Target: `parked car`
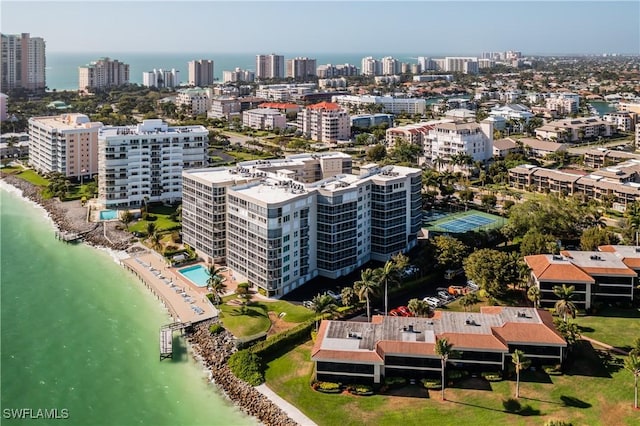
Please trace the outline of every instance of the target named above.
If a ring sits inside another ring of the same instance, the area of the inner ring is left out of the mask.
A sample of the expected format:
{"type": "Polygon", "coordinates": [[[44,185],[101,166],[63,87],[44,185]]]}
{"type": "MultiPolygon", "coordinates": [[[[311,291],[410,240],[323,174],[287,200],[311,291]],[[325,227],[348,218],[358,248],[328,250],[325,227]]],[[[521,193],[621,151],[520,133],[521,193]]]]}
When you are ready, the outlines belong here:
{"type": "Polygon", "coordinates": [[[433,308],[441,306],[442,303],[438,298],[430,296],[428,296],[423,299],[423,300],[429,304],[433,308]]]}
{"type": "Polygon", "coordinates": [[[401,314],[399,315],[406,317],[410,317],[414,316],[409,309],[405,306],[400,306],[395,309],[401,314]]]}
{"type": "Polygon", "coordinates": [[[401,273],[401,275],[404,279],[404,277],[408,277],[416,275],[419,271],[419,269],[417,266],[413,265],[408,265],[401,273]]]}
{"type": "Polygon", "coordinates": [[[341,295],[337,294],[331,290],[327,290],[326,293],[327,294],[331,297],[336,301],[338,302],[341,301],[342,298],[341,295]]]}
{"type": "Polygon", "coordinates": [[[461,286],[450,286],[448,289],[448,293],[451,295],[456,296],[467,294],[468,290],[461,286]]]}
{"type": "Polygon", "coordinates": [[[464,273],[464,269],[462,268],[460,268],[455,270],[451,269],[446,270],[444,274],[444,278],[447,280],[451,280],[457,276],[462,274],[464,273]]]}
{"type": "Polygon", "coordinates": [[[306,300],[307,301],[303,301],[303,303],[302,303],[304,307],[309,309],[313,309],[313,302],[306,300]]]}
{"type": "Polygon", "coordinates": [[[392,309],[389,313],[390,316],[402,316],[398,310],[396,309],[392,309]]]}
{"type": "Polygon", "coordinates": [[[467,285],[470,289],[476,291],[474,290],[479,290],[479,286],[473,280],[469,280],[467,283],[467,285]]]}
{"type": "Polygon", "coordinates": [[[445,291],[438,291],[437,296],[444,300],[445,301],[450,301],[454,299],[454,297],[447,292],[445,291]]]}

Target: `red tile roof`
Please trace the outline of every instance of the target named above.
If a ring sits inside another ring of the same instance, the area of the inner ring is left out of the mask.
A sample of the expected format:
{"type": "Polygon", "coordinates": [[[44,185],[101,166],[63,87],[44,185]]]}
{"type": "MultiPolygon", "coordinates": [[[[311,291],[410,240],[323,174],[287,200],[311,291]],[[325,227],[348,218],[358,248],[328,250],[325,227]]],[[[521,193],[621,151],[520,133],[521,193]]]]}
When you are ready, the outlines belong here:
{"type": "Polygon", "coordinates": [[[397,354],[435,356],[435,344],[431,343],[417,342],[389,341],[380,341],[376,345],[383,354],[397,354]]]}
{"type": "Polygon", "coordinates": [[[298,105],[293,103],[282,103],[270,102],[266,102],[259,105],[260,108],[264,108],[285,109],[295,109],[302,108],[298,105]]]}
{"type": "Polygon", "coordinates": [[[326,102],[321,102],[319,103],[307,106],[307,109],[318,109],[333,110],[337,110],[342,109],[340,105],[336,103],[326,102]]]}
{"type": "Polygon", "coordinates": [[[506,323],[501,327],[492,327],[493,332],[505,341],[511,343],[532,343],[530,342],[541,343],[551,345],[566,345],[566,342],[557,334],[545,324],[517,323],[506,323]]]}
{"type": "Polygon", "coordinates": [[[491,349],[496,350],[508,350],[508,346],[494,335],[465,333],[443,333],[437,337],[447,339],[448,343],[452,344],[455,350],[472,349],[483,349],[487,350],[491,349]]]}
{"type": "Polygon", "coordinates": [[[567,260],[559,263],[552,263],[550,260],[550,255],[532,255],[524,257],[525,261],[539,281],[578,282],[594,283],[595,281],[589,274],[567,260]]]}

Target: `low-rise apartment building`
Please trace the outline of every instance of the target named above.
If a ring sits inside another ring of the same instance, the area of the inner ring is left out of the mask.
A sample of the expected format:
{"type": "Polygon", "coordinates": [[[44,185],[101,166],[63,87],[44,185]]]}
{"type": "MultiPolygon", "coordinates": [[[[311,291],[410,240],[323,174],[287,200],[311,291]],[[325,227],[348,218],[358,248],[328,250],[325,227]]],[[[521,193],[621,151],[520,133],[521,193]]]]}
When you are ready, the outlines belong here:
{"type": "Polygon", "coordinates": [[[286,116],[277,109],[265,108],[258,108],[245,111],[242,115],[243,126],[263,130],[284,129],[286,126],[286,116]]]}
{"type": "Polygon", "coordinates": [[[511,354],[517,349],[521,350],[537,365],[561,363],[566,354],[567,343],[555,328],[551,314],[546,310],[516,307],[482,307],[480,313],[436,311],[432,318],[374,316],[371,323],[350,321],[322,321],[311,353],[316,379],[330,382],[375,384],[383,383],[385,377],[424,378],[440,378],[442,371],[441,360],[435,349],[437,339],[446,339],[459,354],[448,361],[457,367],[476,372],[493,371],[506,371],[511,363],[511,354]]]}
{"type": "Polygon", "coordinates": [[[608,137],[612,135],[613,131],[613,124],[597,117],[590,117],[588,118],[578,118],[552,121],[534,130],[537,137],[544,140],[551,140],[561,142],[581,142],[586,139],[593,139],[599,137],[608,137]]]}
{"type": "Polygon", "coordinates": [[[603,120],[613,124],[615,130],[623,132],[631,132],[635,130],[637,118],[637,114],[633,112],[621,111],[611,112],[603,115],[602,118],[603,120]]]}
{"type": "Polygon", "coordinates": [[[624,211],[628,205],[640,199],[640,161],[632,160],[613,167],[602,168],[589,174],[572,171],[564,171],[552,170],[527,164],[509,169],[509,177],[510,185],[517,189],[531,190],[539,192],[548,192],[561,193],[567,195],[582,194],[589,198],[595,199],[599,201],[610,201],[617,210],[624,211]]]}
{"type": "Polygon", "coordinates": [[[439,159],[445,162],[451,162],[452,156],[463,154],[470,156],[473,161],[486,161],[492,158],[493,152],[493,123],[488,120],[484,120],[480,123],[459,121],[451,122],[453,121],[445,122],[444,120],[433,126],[424,142],[424,153],[425,159],[429,162],[434,163],[439,159]]]}
{"type": "Polygon", "coordinates": [[[315,141],[334,143],[340,141],[350,140],[350,118],[348,112],[337,103],[322,102],[308,106],[299,113],[297,117],[298,128],[303,135],[315,141]]]}
{"type": "Polygon", "coordinates": [[[531,281],[540,291],[540,306],[545,307],[553,307],[558,300],[553,291],[554,286],[570,285],[575,287],[572,299],[577,308],[582,310],[589,309],[598,302],[632,301],[637,283],[637,270],[640,266],[640,253],[635,253],[636,247],[631,247],[627,249],[611,249],[618,246],[607,246],[606,251],[561,251],[560,255],[545,254],[525,256],[524,260],[531,270],[531,281]],[[626,262],[633,264],[635,268],[630,268],[623,260],[621,253],[632,253],[626,262]]]}
{"type": "Polygon", "coordinates": [[[184,126],[172,127],[159,119],[152,119],[133,126],[108,126],[100,128],[98,134],[98,202],[106,208],[126,208],[139,207],[146,202],[176,202],[182,200],[182,170],[188,168],[202,167],[207,164],[208,130],[203,126],[184,126]]]}
{"type": "Polygon", "coordinates": [[[62,173],[65,177],[79,179],[83,177],[91,177],[98,172],[98,132],[103,123],[90,121],[89,117],[83,114],[64,114],[57,116],[33,117],[29,119],[29,164],[37,171],[43,173],[55,172],[62,173]]]}
{"type": "Polygon", "coordinates": [[[616,150],[612,150],[605,148],[597,148],[586,151],[584,154],[584,166],[594,168],[610,167],[622,162],[635,159],[640,161],[640,154],[616,150]]]}
{"type": "Polygon", "coordinates": [[[330,278],[346,275],[370,260],[386,261],[394,254],[414,247],[421,224],[421,170],[402,167],[380,168],[374,165],[362,168],[359,176],[351,174],[351,158],[342,153],[316,154],[303,154],[280,160],[260,160],[240,163],[236,168],[191,170],[184,172],[183,240],[207,257],[225,262],[236,274],[243,277],[270,297],[280,297],[319,275],[330,278]],[[222,224],[223,216],[211,217],[210,211],[221,214],[224,208],[227,222],[222,224]],[[226,233],[226,253],[223,252],[223,228],[226,233]],[[221,193],[227,194],[224,202],[221,193]]]}

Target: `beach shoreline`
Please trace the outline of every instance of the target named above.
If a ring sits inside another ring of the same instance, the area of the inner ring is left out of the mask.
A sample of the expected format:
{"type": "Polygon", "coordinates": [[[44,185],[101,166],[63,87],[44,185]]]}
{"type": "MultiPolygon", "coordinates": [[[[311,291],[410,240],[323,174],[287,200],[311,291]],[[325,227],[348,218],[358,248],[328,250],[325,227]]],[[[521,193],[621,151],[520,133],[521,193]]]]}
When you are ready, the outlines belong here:
{"type": "MultiPolygon", "coordinates": [[[[281,407],[277,401],[271,399],[252,386],[235,377],[227,365],[227,360],[235,350],[231,334],[225,332],[213,337],[208,330],[210,324],[219,321],[214,317],[194,325],[192,331],[186,334],[186,341],[195,362],[208,371],[210,380],[222,394],[240,410],[265,425],[289,426],[315,424],[298,412],[298,422],[290,417],[287,412],[287,407],[281,407]]],[[[57,199],[43,199],[36,186],[14,176],[2,173],[0,179],[4,190],[10,191],[31,203],[34,207],[43,209],[55,231],[84,233],[83,243],[100,250],[107,250],[120,266],[134,276],[131,270],[123,265],[116,252],[125,252],[133,246],[129,233],[116,230],[106,239],[106,232],[100,227],[95,227],[86,221],[86,215],[80,215],[73,205],[66,206],[57,199]]],[[[150,287],[146,286],[150,295],[155,296],[150,287]]],[[[166,313],[171,314],[165,303],[166,313]]]]}

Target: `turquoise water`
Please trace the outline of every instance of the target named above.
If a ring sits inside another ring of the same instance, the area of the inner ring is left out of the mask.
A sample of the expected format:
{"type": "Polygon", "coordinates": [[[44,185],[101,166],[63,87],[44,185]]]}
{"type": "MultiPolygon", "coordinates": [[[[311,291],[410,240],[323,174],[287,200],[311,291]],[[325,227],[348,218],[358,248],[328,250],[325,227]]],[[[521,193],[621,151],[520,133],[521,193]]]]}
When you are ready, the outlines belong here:
{"type": "Polygon", "coordinates": [[[593,106],[596,110],[600,116],[601,116],[617,109],[616,108],[609,105],[609,103],[604,101],[590,101],[589,104],[593,106]]]}
{"type": "Polygon", "coordinates": [[[210,276],[206,268],[201,265],[193,266],[181,269],[178,272],[199,287],[207,287],[207,282],[210,276]]]}
{"type": "Polygon", "coordinates": [[[103,210],[99,212],[100,220],[113,220],[118,218],[118,212],[115,210],[103,210]]]}
{"type": "MultiPolygon", "coordinates": [[[[141,283],[114,262],[107,252],[80,245],[67,245],[55,239],[52,227],[42,212],[12,193],[0,188],[0,218],[1,338],[0,357],[2,369],[0,403],[2,409],[20,408],[68,410],[69,419],[55,421],[57,425],[154,425],[243,425],[256,424],[255,420],[242,414],[208,383],[206,374],[187,352],[184,341],[176,335],[174,341],[175,359],[159,362],[158,331],[160,326],[171,321],[162,306],[141,283]]],[[[9,420],[2,418],[1,424],[50,424],[54,421],[38,420],[9,420]]]]}

